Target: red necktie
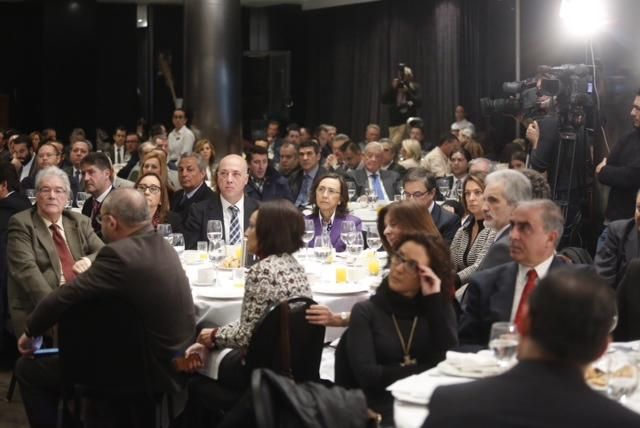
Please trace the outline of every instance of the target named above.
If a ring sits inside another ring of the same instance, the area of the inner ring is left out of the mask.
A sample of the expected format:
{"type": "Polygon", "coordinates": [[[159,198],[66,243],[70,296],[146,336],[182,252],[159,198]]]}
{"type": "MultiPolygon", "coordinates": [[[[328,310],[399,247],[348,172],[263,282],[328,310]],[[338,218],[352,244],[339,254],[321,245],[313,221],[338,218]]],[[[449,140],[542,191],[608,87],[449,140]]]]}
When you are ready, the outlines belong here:
{"type": "Polygon", "coordinates": [[[61,264],[63,274],[65,279],[65,283],[71,282],[76,276],[72,269],[75,262],[73,257],[59,229],[58,225],[53,224],[48,227],[52,230],[52,236],[61,264]]]}
{"type": "Polygon", "coordinates": [[[537,281],[538,277],[537,273],[534,269],[530,269],[527,273],[527,281],[523,290],[517,310],[515,318],[515,323],[520,331],[520,325],[522,321],[523,311],[524,304],[527,302],[530,295],[535,288],[537,281]]]}

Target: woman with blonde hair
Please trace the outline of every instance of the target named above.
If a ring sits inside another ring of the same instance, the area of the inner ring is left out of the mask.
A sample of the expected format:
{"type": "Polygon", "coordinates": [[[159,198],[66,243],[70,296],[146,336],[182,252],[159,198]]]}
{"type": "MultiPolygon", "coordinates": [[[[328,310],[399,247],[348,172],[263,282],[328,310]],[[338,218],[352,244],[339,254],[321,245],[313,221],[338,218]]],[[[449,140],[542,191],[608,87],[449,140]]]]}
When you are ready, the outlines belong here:
{"type": "Polygon", "coordinates": [[[178,190],[181,188],[178,180],[176,171],[170,171],[167,166],[166,156],[162,150],[153,150],[144,157],[141,168],[141,174],[145,174],[151,172],[157,174],[161,179],[164,185],[166,185],[169,191],[169,199],[171,199],[173,192],[178,190]]]}
{"type": "Polygon", "coordinates": [[[201,139],[196,142],[194,153],[199,153],[205,161],[207,165],[206,172],[206,181],[209,183],[210,187],[214,184],[215,180],[212,179],[214,176],[217,165],[215,161],[216,155],[215,147],[211,141],[207,139],[201,139]]]}
{"type": "Polygon", "coordinates": [[[420,162],[422,154],[420,142],[416,140],[412,139],[406,139],[402,141],[400,153],[403,160],[398,163],[406,169],[414,168],[420,166],[420,162]]]}

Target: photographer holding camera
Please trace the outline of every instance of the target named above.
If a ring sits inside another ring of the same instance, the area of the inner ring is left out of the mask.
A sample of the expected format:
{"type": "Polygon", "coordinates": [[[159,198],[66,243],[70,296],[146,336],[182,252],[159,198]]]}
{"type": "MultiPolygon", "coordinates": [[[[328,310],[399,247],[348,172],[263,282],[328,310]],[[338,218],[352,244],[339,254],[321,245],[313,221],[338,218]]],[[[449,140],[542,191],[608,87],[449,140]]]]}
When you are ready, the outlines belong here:
{"type": "Polygon", "coordinates": [[[419,94],[419,85],[414,80],[414,76],[411,68],[400,62],[397,69],[397,76],[391,81],[391,85],[383,94],[381,98],[382,103],[390,106],[389,121],[389,137],[396,146],[400,144],[402,140],[408,137],[406,123],[407,119],[417,115],[417,110],[421,105],[421,100],[419,94]]]}

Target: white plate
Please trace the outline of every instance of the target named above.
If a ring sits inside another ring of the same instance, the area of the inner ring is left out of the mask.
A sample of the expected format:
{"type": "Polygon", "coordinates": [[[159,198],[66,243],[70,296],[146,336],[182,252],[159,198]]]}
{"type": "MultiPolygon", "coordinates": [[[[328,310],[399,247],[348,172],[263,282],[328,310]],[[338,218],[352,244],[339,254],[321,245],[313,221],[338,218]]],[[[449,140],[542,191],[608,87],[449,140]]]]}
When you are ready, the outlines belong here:
{"type": "Polygon", "coordinates": [[[204,282],[193,281],[191,284],[192,286],[203,287],[213,286],[214,284],[213,279],[212,281],[204,282]]]}
{"type": "Polygon", "coordinates": [[[490,366],[462,367],[455,366],[444,360],[437,365],[438,371],[443,374],[456,377],[462,377],[478,379],[496,375],[503,373],[508,368],[503,368],[496,365],[495,367],[490,366]]]}
{"type": "Polygon", "coordinates": [[[369,286],[366,284],[352,284],[348,283],[344,284],[326,283],[319,283],[311,286],[312,292],[320,294],[342,295],[351,294],[356,294],[370,291],[369,290],[369,286]]]}
{"type": "Polygon", "coordinates": [[[215,299],[227,300],[242,299],[244,295],[244,288],[238,287],[232,287],[222,286],[218,287],[213,286],[205,288],[199,289],[196,291],[198,297],[202,298],[215,299]]]}

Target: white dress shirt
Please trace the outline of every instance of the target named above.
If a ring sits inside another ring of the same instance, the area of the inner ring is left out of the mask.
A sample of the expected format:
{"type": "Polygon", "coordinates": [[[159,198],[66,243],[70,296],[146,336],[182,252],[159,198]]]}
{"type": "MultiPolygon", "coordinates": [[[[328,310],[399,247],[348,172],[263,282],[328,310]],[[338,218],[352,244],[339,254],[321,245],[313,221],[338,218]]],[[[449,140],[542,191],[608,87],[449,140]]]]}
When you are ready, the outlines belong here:
{"type": "MultiPolygon", "coordinates": [[[[220,196],[223,213],[223,223],[225,230],[225,240],[229,242],[230,236],[230,227],[232,215],[228,208],[235,204],[228,202],[221,194],[220,196]]],[[[244,235],[244,196],[240,197],[242,198],[234,205],[239,209],[238,214],[238,220],[240,228],[241,238],[242,239],[244,235]]]]}
{"type": "Polygon", "coordinates": [[[379,170],[375,173],[372,173],[367,170],[366,172],[367,174],[369,184],[369,188],[373,194],[374,193],[375,193],[374,189],[374,185],[372,176],[373,174],[377,174],[380,185],[386,201],[390,200],[385,188],[385,187],[380,174],[381,170],[379,170]]]}
{"type": "Polygon", "coordinates": [[[32,167],[33,169],[34,160],[36,156],[33,154],[29,162],[22,167],[20,175],[20,181],[21,181],[30,174],[32,167]]]}
{"type": "Polygon", "coordinates": [[[169,147],[169,161],[177,161],[182,153],[190,153],[192,152],[195,139],[193,132],[185,126],[177,130],[175,129],[171,131],[168,137],[169,147]]]}
{"type": "MultiPolygon", "coordinates": [[[[518,267],[518,273],[516,279],[514,294],[514,298],[511,312],[510,321],[514,322],[517,311],[527,280],[527,273],[533,267],[530,267],[519,264],[518,267]]],[[[555,255],[553,255],[533,268],[536,271],[538,277],[538,281],[545,277],[549,269],[555,255]]]]}

